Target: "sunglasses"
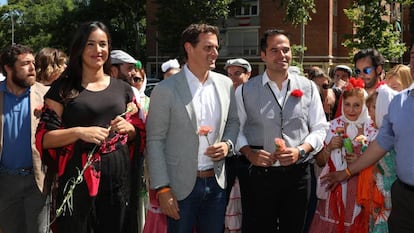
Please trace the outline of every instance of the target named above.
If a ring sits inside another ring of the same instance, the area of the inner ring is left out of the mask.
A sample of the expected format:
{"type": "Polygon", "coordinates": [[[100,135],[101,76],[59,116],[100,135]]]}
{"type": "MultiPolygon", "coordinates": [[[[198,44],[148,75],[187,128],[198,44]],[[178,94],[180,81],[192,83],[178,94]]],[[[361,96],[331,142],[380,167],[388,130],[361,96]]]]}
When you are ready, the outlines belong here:
{"type": "MultiPolygon", "coordinates": [[[[371,73],[374,69],[374,67],[367,67],[363,69],[362,72],[367,75],[370,75],[371,73]]],[[[355,69],[355,73],[358,77],[361,73],[361,70],[357,69],[355,69]]]]}
{"type": "Polygon", "coordinates": [[[325,83],[322,85],[323,90],[324,89],[329,89],[330,87],[330,85],[325,83]]]}
{"type": "Polygon", "coordinates": [[[135,82],[142,82],[144,79],[140,77],[134,77],[131,79],[135,82]]]}

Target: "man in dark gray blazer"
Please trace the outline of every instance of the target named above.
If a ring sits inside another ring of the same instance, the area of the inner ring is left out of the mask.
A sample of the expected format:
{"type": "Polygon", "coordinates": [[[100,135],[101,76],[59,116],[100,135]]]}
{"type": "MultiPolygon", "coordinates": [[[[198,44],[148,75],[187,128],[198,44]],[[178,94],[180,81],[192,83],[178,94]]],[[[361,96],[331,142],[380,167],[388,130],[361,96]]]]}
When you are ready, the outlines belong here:
{"type": "Polygon", "coordinates": [[[215,62],[218,56],[218,27],[204,24],[192,24],[182,32],[182,43],[187,61],[182,70],[168,79],[161,82],[152,92],[147,124],[147,157],[149,169],[151,188],[156,189],[162,211],[168,216],[168,232],[192,232],[195,226],[198,233],[221,233],[223,229],[226,203],[225,198],[225,157],[233,154],[233,144],[236,140],[239,128],[239,123],[232,82],[227,77],[211,71],[215,66],[215,62]],[[212,129],[207,133],[200,133],[200,128],[206,127],[212,129]]]}

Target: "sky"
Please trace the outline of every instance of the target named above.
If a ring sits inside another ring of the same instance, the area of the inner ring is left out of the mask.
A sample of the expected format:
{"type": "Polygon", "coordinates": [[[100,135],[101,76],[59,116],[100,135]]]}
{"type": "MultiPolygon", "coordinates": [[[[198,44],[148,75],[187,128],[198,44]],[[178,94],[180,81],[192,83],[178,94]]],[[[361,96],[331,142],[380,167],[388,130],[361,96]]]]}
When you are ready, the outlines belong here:
{"type": "Polygon", "coordinates": [[[0,5],[3,5],[7,3],[7,0],[0,0],[0,5]]]}

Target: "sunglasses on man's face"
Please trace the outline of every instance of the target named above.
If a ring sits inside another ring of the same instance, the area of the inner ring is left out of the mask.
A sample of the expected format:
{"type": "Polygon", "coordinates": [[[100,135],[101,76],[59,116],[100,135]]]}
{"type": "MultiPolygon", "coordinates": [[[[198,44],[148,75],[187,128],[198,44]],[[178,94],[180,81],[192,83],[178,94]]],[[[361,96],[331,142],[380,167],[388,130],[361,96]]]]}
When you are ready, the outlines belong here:
{"type": "Polygon", "coordinates": [[[133,80],[136,84],[138,82],[142,82],[144,79],[140,77],[133,77],[133,80]]]}
{"type": "MultiPolygon", "coordinates": [[[[363,68],[362,72],[367,75],[370,75],[371,73],[374,69],[374,67],[365,67],[367,68],[363,68]]],[[[358,77],[361,73],[361,70],[357,69],[355,69],[355,73],[358,77]]]]}

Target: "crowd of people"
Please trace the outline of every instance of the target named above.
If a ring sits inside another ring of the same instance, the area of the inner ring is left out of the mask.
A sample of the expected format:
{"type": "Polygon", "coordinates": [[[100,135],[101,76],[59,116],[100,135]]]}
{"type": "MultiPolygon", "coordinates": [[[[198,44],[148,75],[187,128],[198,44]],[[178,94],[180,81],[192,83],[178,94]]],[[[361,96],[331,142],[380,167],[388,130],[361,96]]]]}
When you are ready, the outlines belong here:
{"type": "Polygon", "coordinates": [[[384,58],[374,47],[361,50],[354,55],[352,67],[341,63],[327,72],[321,67],[312,67],[304,74],[290,65],[292,57],[290,36],[285,31],[274,29],[266,30],[260,40],[260,57],[266,67],[263,73],[253,77],[253,69],[249,61],[240,57],[227,60],[223,68],[215,66],[219,53],[219,28],[206,24],[191,24],[182,33],[183,65],[176,59],[166,60],[161,67],[165,78],[153,90],[150,97],[145,94],[147,76],[141,62],[123,50],[112,49],[108,28],[102,22],[94,21],[80,25],[67,55],[62,50],[46,47],[35,53],[30,47],[19,44],[10,45],[1,52],[0,63],[5,80],[0,83],[0,233],[118,233],[254,233],[354,233],[414,232],[414,222],[409,220],[414,210],[413,144],[409,141],[414,125],[409,119],[414,112],[413,71],[414,60],[412,55],[410,67],[399,63],[386,71],[384,58]],[[148,191],[149,203],[142,202],[142,190],[148,191]]]}

